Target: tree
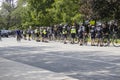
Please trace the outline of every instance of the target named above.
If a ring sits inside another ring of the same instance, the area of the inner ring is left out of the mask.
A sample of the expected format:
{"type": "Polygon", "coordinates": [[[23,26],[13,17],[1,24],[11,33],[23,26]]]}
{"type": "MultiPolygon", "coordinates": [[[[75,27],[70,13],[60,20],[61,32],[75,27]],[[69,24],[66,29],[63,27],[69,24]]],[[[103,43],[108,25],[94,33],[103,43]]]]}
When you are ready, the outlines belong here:
{"type": "Polygon", "coordinates": [[[75,21],[78,22],[80,21],[81,15],[79,11],[79,4],[80,0],[54,0],[56,1],[52,4],[52,8],[50,9],[49,10],[50,13],[53,14],[52,17],[54,21],[54,23],[58,24],[59,23],[70,23],[75,21]]]}
{"type": "Polygon", "coordinates": [[[120,1],[118,0],[93,0],[93,6],[92,7],[94,12],[98,15],[100,19],[104,19],[107,20],[105,19],[109,20],[113,19],[113,20],[117,19],[115,20],[120,20],[120,14],[119,16],[120,12],[120,8],[119,4],[120,6],[120,1]]]}
{"type": "Polygon", "coordinates": [[[90,18],[94,15],[92,7],[92,0],[81,0],[80,7],[80,13],[82,14],[82,18],[85,19],[92,19],[90,18]]]}
{"type": "Polygon", "coordinates": [[[87,19],[110,20],[112,19],[120,21],[120,4],[119,0],[19,0],[17,1],[17,5],[15,6],[12,5],[14,0],[5,0],[7,1],[2,4],[2,8],[0,11],[0,20],[1,26],[5,26],[5,28],[13,27],[15,28],[19,28],[24,29],[22,28],[27,28],[30,26],[48,26],[50,25],[64,23],[81,22],[83,18],[83,21],[87,19]]]}
{"type": "Polygon", "coordinates": [[[50,22],[51,17],[50,16],[52,15],[49,15],[48,10],[49,7],[50,9],[52,2],[53,4],[54,0],[27,0],[29,9],[31,16],[32,20],[32,24],[33,22],[35,26],[36,25],[39,26],[37,25],[42,26],[49,25],[51,21],[50,22]]]}
{"type": "Polygon", "coordinates": [[[11,17],[11,13],[14,9],[9,3],[5,2],[3,2],[2,5],[0,12],[0,15],[2,19],[0,23],[3,24],[1,27],[7,29],[11,26],[12,22],[11,17]]]}
{"type": "Polygon", "coordinates": [[[24,29],[28,27],[29,27],[30,23],[28,23],[28,20],[30,22],[30,18],[31,20],[29,9],[28,9],[26,0],[18,0],[17,5],[15,9],[12,13],[11,15],[14,20],[15,25],[12,27],[24,29]]]}

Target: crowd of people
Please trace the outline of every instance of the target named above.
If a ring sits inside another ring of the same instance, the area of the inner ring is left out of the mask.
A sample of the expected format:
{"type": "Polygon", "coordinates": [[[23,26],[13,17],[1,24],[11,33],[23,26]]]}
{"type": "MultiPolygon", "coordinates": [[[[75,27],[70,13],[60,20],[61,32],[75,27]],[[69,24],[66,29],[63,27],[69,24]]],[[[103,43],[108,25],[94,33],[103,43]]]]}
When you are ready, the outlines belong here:
{"type": "Polygon", "coordinates": [[[117,32],[119,31],[118,27],[116,23],[111,24],[105,23],[100,23],[96,25],[92,24],[76,24],[74,23],[73,25],[65,24],[66,25],[59,24],[61,25],[56,25],[49,27],[36,27],[35,29],[29,28],[26,30],[18,30],[16,31],[17,35],[17,39],[18,41],[21,37],[22,38],[26,40],[36,40],[38,42],[42,41],[43,42],[54,41],[59,40],[57,41],[61,41],[65,44],[70,42],[72,44],[78,43],[80,46],[85,45],[87,45],[88,42],[91,42],[91,46],[103,46],[103,40],[102,42],[103,37],[109,38],[109,35],[116,31],[117,32]]]}
{"type": "MultiPolygon", "coordinates": [[[[118,28],[117,24],[115,23],[110,24],[106,23],[100,23],[96,24],[96,25],[91,23],[87,24],[81,24],[83,23],[79,24],[74,23],[71,25],[68,24],[62,25],[63,24],[57,25],[46,27],[34,27],[36,28],[29,27],[28,29],[24,30],[15,30],[15,32],[14,32],[16,35],[17,41],[20,41],[22,39],[31,41],[32,40],[36,40],[38,42],[42,42],[57,41],[55,40],[60,41],[62,41],[64,44],[69,43],[73,44],[77,43],[81,46],[83,45],[87,45],[88,42],[92,43],[91,44],[91,46],[103,46],[103,40],[102,42],[103,37],[109,38],[109,35],[116,31],[117,33],[119,29],[118,28]]],[[[1,41],[1,36],[0,39],[1,41]]]]}

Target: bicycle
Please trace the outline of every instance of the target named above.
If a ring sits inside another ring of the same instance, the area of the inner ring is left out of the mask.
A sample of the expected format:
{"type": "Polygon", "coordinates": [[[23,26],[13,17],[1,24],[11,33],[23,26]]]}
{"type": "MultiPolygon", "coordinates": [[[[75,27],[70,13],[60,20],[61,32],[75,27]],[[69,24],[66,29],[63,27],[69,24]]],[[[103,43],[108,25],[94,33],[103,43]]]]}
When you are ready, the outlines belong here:
{"type": "Polygon", "coordinates": [[[113,34],[113,37],[112,42],[115,47],[120,47],[120,34],[116,32],[113,34]]]}
{"type": "Polygon", "coordinates": [[[103,46],[110,46],[111,43],[114,47],[120,47],[120,35],[118,30],[117,32],[115,31],[114,30],[113,34],[103,35],[103,40],[102,38],[103,46]]]}

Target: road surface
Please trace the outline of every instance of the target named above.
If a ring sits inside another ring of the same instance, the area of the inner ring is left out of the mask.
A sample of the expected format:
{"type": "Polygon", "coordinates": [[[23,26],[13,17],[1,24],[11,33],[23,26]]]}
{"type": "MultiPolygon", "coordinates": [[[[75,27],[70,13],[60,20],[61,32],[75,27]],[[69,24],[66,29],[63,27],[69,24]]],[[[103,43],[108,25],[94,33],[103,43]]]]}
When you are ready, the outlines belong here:
{"type": "Polygon", "coordinates": [[[58,42],[52,42],[54,41],[47,43],[31,41],[26,41],[22,40],[21,42],[18,42],[14,39],[16,38],[5,38],[1,41],[0,42],[0,80],[120,80],[120,48],[118,47],[98,47],[84,46],[80,46],[77,44],[71,45],[73,44],[65,44],[58,42]]]}

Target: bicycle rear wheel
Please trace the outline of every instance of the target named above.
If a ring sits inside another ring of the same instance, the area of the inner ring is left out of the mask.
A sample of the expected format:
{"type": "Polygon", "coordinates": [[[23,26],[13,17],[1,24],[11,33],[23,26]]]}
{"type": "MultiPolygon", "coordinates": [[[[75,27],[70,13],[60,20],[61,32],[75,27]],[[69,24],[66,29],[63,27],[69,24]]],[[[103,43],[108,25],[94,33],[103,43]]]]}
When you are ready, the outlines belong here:
{"type": "Polygon", "coordinates": [[[110,42],[107,38],[103,38],[103,46],[109,46],[110,42]]]}
{"type": "Polygon", "coordinates": [[[120,47],[120,36],[118,35],[117,35],[113,37],[113,42],[112,40],[113,46],[118,47],[120,47]]]}
{"type": "Polygon", "coordinates": [[[109,46],[110,44],[110,39],[109,35],[104,35],[102,40],[103,46],[109,46]]]}

